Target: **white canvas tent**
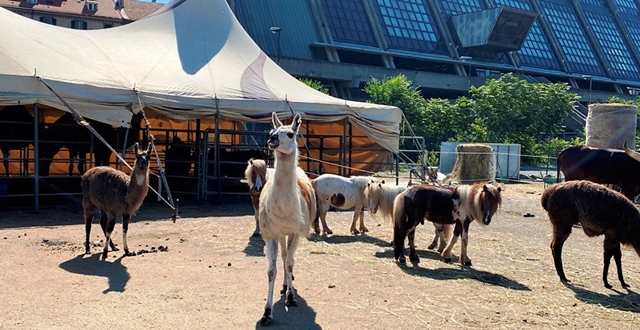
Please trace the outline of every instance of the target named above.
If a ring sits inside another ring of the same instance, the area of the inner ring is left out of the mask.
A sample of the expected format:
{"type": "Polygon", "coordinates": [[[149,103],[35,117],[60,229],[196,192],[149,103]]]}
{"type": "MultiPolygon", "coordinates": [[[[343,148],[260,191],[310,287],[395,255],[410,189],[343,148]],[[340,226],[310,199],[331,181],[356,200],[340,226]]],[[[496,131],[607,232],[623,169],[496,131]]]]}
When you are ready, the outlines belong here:
{"type": "Polygon", "coordinates": [[[196,119],[217,114],[227,120],[267,122],[273,110],[283,117],[291,116],[292,112],[302,112],[304,120],[314,122],[334,122],[346,119],[366,136],[389,151],[398,152],[399,126],[402,116],[401,110],[395,107],[348,101],[328,96],[306,86],[280,68],[262,52],[240,25],[224,0],[173,0],[153,15],[127,25],[103,30],[76,30],[43,24],[0,8],[0,105],[23,104],[40,104],[66,111],[66,107],[44,85],[39,78],[49,85],[83,116],[118,126],[127,126],[132,112],[139,112],[141,108],[153,110],[174,120],[196,119]]]}

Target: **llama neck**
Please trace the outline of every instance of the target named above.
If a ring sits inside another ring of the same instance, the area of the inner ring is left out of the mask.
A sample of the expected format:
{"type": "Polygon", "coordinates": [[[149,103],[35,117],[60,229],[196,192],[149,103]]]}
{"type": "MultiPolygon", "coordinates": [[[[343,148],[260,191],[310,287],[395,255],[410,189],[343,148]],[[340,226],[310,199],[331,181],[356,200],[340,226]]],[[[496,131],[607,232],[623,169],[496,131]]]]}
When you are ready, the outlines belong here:
{"type": "Polygon", "coordinates": [[[295,185],[297,176],[296,173],[296,169],[298,165],[298,151],[290,154],[286,154],[276,151],[275,167],[274,178],[274,182],[278,185],[284,185],[286,184],[295,185]]]}
{"type": "Polygon", "coordinates": [[[135,212],[139,208],[147,194],[148,190],[148,184],[149,180],[148,173],[148,169],[144,170],[140,170],[134,164],[134,169],[130,176],[129,184],[127,188],[126,199],[127,203],[132,210],[130,212],[135,212]]]}

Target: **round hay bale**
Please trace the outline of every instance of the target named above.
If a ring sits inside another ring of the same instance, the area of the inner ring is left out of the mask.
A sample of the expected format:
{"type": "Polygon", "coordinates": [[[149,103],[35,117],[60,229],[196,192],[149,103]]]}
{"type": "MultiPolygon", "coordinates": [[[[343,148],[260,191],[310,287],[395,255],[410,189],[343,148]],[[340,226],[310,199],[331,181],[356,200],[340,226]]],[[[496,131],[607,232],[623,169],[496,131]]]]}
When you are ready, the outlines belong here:
{"type": "Polygon", "coordinates": [[[590,104],[586,124],[586,145],[593,147],[622,149],[625,141],[630,148],[635,148],[635,138],[637,122],[637,107],[634,105],[618,104],[610,103],[612,104],[590,104]]]}
{"type": "Polygon", "coordinates": [[[460,184],[470,184],[485,181],[493,181],[495,176],[495,153],[489,145],[481,144],[459,144],[456,148],[456,160],[452,172],[442,180],[444,184],[449,184],[456,181],[460,184]]]}

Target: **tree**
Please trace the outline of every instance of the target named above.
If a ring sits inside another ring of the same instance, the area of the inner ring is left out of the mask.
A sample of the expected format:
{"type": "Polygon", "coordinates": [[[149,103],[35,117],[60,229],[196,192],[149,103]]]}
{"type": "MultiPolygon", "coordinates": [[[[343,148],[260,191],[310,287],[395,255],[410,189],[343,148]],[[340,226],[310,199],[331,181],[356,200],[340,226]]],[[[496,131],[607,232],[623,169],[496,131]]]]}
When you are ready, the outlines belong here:
{"type": "Polygon", "coordinates": [[[314,89],[319,91],[325,94],[330,95],[330,93],[329,89],[324,86],[321,81],[316,80],[307,78],[298,78],[299,81],[314,89]]]}
{"type": "MultiPolygon", "coordinates": [[[[404,75],[400,75],[380,80],[374,78],[366,84],[363,90],[371,97],[374,103],[395,106],[402,110],[406,120],[401,124],[401,134],[409,136],[412,132],[417,136],[425,136],[425,122],[426,118],[424,112],[426,101],[422,96],[418,88],[411,86],[411,82],[404,75]]],[[[415,150],[414,144],[414,140],[405,140],[401,142],[401,149],[408,149],[415,150]]]]}
{"type": "Polygon", "coordinates": [[[461,141],[514,143],[521,144],[523,154],[533,154],[536,150],[535,145],[540,142],[538,138],[541,134],[545,136],[547,140],[563,131],[562,122],[569,114],[578,100],[580,96],[569,92],[569,86],[565,83],[529,83],[510,74],[504,74],[498,79],[489,80],[485,85],[478,87],[472,87],[472,106],[468,108],[471,115],[465,117],[472,121],[468,127],[456,127],[456,138],[461,141]]]}

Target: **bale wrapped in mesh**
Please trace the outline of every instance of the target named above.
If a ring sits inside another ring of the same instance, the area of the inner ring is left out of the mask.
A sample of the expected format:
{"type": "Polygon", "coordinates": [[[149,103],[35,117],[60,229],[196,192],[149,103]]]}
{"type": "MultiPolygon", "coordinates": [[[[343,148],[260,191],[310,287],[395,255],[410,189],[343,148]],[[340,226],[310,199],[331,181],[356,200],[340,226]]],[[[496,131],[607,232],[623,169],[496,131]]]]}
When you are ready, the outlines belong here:
{"type": "Polygon", "coordinates": [[[637,107],[633,105],[610,103],[612,104],[590,104],[586,124],[586,145],[592,147],[622,149],[625,142],[631,147],[635,146],[635,138],[637,122],[637,107]]]}
{"type": "Polygon", "coordinates": [[[496,155],[491,146],[484,144],[459,144],[456,148],[456,161],[452,171],[443,181],[446,185],[455,182],[462,184],[471,184],[484,181],[492,181],[495,177],[495,159],[496,155]]]}

